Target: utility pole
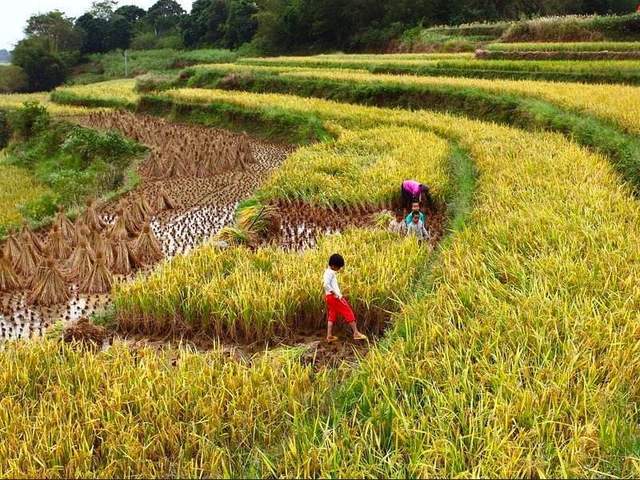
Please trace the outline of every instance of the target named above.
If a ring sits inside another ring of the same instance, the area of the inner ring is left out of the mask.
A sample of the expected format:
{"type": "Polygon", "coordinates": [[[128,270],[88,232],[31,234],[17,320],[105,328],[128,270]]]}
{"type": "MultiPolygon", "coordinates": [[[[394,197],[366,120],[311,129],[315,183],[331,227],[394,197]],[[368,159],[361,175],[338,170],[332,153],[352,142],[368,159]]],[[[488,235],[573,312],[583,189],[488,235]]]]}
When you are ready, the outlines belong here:
{"type": "Polygon", "coordinates": [[[128,51],[126,48],[123,53],[124,57],[124,61],[125,77],[128,77],[128,51]]]}

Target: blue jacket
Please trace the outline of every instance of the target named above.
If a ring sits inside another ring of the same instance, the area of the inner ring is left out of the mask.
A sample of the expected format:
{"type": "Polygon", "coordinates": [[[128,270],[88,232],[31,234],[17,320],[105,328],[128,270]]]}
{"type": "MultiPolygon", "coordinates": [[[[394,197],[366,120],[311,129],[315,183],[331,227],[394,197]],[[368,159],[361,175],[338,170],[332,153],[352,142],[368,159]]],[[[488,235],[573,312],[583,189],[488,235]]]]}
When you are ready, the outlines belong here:
{"type": "MultiPolygon", "coordinates": [[[[412,224],[412,212],[410,212],[406,217],[405,220],[405,222],[408,226],[411,222],[412,224]]],[[[424,225],[426,219],[424,213],[420,212],[420,223],[421,221],[424,225]]]]}

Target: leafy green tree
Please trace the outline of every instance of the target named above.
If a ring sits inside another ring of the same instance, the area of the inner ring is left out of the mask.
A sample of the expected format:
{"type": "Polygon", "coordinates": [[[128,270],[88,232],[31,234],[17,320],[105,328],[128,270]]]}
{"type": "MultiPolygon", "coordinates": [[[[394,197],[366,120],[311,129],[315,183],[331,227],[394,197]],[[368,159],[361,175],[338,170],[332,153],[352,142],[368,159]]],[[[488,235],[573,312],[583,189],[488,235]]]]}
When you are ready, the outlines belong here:
{"type": "Polygon", "coordinates": [[[225,27],[224,41],[226,48],[236,48],[251,40],[256,31],[257,23],[254,17],[257,11],[257,6],[253,0],[230,0],[228,14],[225,27]]]}
{"type": "Polygon", "coordinates": [[[132,5],[124,5],[115,10],[115,14],[126,18],[130,25],[134,25],[144,19],[146,15],[146,11],[138,6],[132,5]]]}
{"type": "Polygon", "coordinates": [[[114,10],[118,2],[115,0],[105,0],[101,1],[94,1],[88,13],[96,18],[101,19],[108,21],[114,14],[114,10]]]}
{"type": "Polygon", "coordinates": [[[18,43],[13,52],[12,62],[23,69],[28,78],[28,91],[48,91],[63,83],[65,81],[67,73],[67,68],[64,62],[59,55],[51,53],[51,49],[46,38],[33,37],[22,40],[18,43]]]}
{"type": "Polygon", "coordinates": [[[28,77],[22,68],[15,65],[0,65],[0,94],[5,94],[26,91],[28,87],[28,77]]]}
{"type": "Polygon", "coordinates": [[[76,20],[76,27],[80,29],[84,32],[84,37],[81,49],[81,53],[97,53],[106,51],[105,39],[107,32],[108,23],[106,20],[94,17],[91,13],[85,13],[76,20]]]}
{"type": "Polygon", "coordinates": [[[47,13],[32,16],[27,20],[27,25],[24,31],[28,37],[41,37],[45,38],[50,49],[50,53],[57,53],[61,51],[79,50],[82,40],[82,36],[80,32],[74,28],[73,19],[64,16],[62,12],[55,10],[47,13]]]}
{"type": "Polygon", "coordinates": [[[174,0],[158,0],[148,11],[146,17],[152,26],[156,35],[159,36],[172,30],[178,26],[182,18],[186,13],[178,3],[174,0]]]}
{"type": "Polygon", "coordinates": [[[181,25],[182,34],[185,45],[192,47],[207,45],[215,46],[219,44],[223,38],[225,33],[225,25],[228,15],[227,5],[226,0],[196,0],[193,4],[191,13],[183,18],[181,25]]]}

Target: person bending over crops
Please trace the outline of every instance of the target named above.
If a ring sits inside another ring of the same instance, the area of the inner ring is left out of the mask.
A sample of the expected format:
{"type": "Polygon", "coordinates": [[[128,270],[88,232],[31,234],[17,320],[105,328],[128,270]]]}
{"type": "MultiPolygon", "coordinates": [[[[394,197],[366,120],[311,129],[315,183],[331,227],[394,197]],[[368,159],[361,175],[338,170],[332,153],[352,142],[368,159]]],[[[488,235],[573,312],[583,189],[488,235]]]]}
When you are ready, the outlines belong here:
{"type": "Polygon", "coordinates": [[[337,273],[344,267],[345,263],[344,258],[338,254],[333,254],[329,259],[328,267],[325,271],[323,277],[323,284],[325,295],[325,299],[327,306],[327,340],[330,344],[338,339],[333,334],[333,326],[340,315],[350,326],[355,340],[365,340],[367,337],[358,331],[355,315],[349,304],[342,295],[337,280],[337,273]]]}
{"type": "Polygon", "coordinates": [[[427,241],[430,239],[430,235],[424,224],[420,219],[421,212],[413,212],[411,215],[412,221],[407,227],[407,236],[412,236],[416,237],[420,241],[427,241]]]}
{"type": "Polygon", "coordinates": [[[426,221],[426,215],[420,210],[420,206],[419,202],[413,202],[411,205],[411,210],[405,219],[406,226],[410,226],[413,220],[413,216],[416,212],[419,216],[419,220],[423,225],[426,221]]]}
{"type": "Polygon", "coordinates": [[[420,183],[415,180],[406,180],[402,182],[401,189],[401,199],[403,208],[408,208],[412,203],[416,202],[420,203],[423,202],[430,206],[434,205],[432,199],[428,186],[420,183]]]}
{"type": "Polygon", "coordinates": [[[396,209],[395,214],[395,218],[390,220],[389,226],[388,228],[390,232],[401,235],[405,235],[407,230],[407,225],[405,221],[404,214],[404,209],[396,209]]]}

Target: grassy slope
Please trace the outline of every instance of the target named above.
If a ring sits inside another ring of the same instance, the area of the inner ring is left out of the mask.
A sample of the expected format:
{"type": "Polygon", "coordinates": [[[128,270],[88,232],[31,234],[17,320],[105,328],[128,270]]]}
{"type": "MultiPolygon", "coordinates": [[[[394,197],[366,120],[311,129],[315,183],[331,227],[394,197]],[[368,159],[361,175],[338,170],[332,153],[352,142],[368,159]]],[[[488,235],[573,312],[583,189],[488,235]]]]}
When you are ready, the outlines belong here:
{"type": "MultiPolygon", "coordinates": [[[[164,72],[183,68],[189,65],[204,63],[231,62],[236,59],[237,55],[231,51],[219,49],[206,49],[186,51],[181,51],[170,49],[158,49],[160,50],[128,51],[128,76],[132,77],[151,72],[164,72]]],[[[76,74],[71,78],[71,83],[78,84],[85,84],[115,79],[125,78],[124,56],[119,52],[111,52],[103,54],[89,55],[89,63],[78,67],[76,74]]]]}

